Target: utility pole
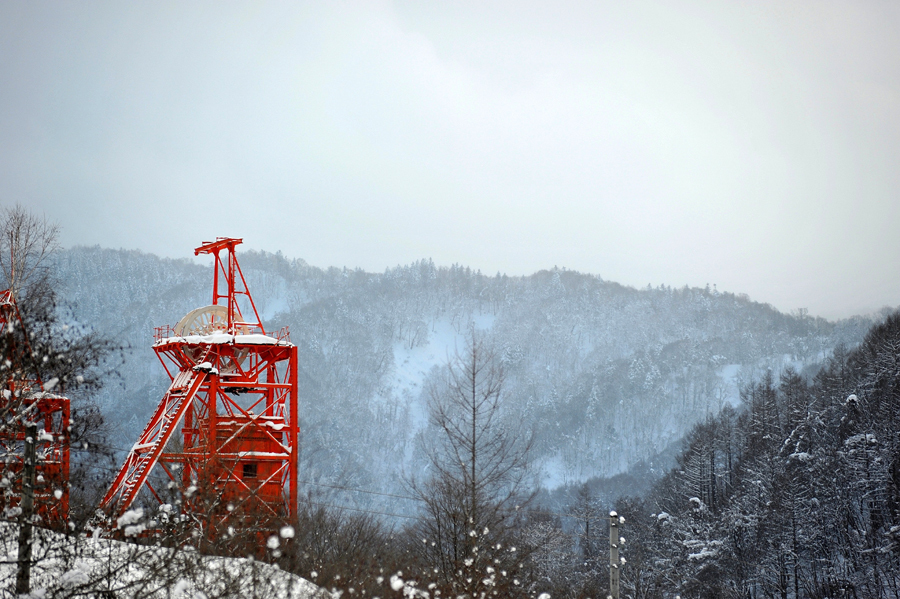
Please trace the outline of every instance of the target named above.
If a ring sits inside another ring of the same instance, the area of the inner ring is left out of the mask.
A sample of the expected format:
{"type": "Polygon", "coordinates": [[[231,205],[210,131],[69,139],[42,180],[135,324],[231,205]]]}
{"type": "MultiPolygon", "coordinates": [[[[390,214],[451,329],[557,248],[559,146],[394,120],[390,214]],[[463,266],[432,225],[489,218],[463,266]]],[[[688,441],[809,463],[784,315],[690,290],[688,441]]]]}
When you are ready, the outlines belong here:
{"type": "Polygon", "coordinates": [[[30,593],[30,575],[32,555],[32,543],[36,457],[36,447],[37,427],[36,423],[28,423],[25,430],[24,449],[24,457],[21,507],[17,565],[16,594],[21,595],[30,593]]]}
{"type": "Polygon", "coordinates": [[[620,565],[619,550],[620,539],[619,532],[620,519],[615,511],[610,511],[610,588],[609,595],[610,599],[620,599],[619,584],[619,569],[620,565]]]}

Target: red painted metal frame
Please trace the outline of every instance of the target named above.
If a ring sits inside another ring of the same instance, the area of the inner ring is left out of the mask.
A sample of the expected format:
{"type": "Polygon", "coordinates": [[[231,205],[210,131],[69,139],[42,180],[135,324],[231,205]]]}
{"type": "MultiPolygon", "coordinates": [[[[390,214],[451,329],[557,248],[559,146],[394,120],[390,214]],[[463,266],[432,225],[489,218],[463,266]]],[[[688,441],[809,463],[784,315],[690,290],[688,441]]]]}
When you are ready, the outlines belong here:
{"type": "Polygon", "coordinates": [[[186,491],[187,509],[202,517],[212,537],[229,527],[262,530],[297,519],[298,438],[297,351],[284,328],[274,337],[266,334],[234,252],[241,239],[221,238],[197,247],[195,254],[211,254],[214,258],[213,305],[227,305],[228,329],[216,337],[176,337],[171,327],[157,328],[154,351],[173,382],[100,505],[113,518],[127,511],[143,487],[161,501],[162,489],[154,489],[149,482],[150,470],[159,463],[165,479],[186,491]],[[180,452],[164,450],[180,425],[183,442],[180,452]],[[239,299],[252,311],[254,320],[245,319],[240,310],[239,299]]]}
{"type": "MultiPolygon", "coordinates": [[[[70,399],[56,394],[44,393],[43,383],[36,374],[34,379],[16,376],[14,371],[3,382],[0,397],[0,412],[5,417],[0,429],[0,481],[5,480],[12,494],[0,493],[0,512],[17,506],[21,495],[21,473],[24,467],[24,445],[27,421],[38,424],[36,476],[34,499],[35,512],[42,524],[57,528],[65,528],[68,519],[69,501],[70,448],[69,443],[70,399]]],[[[12,334],[10,327],[21,327],[24,348],[9,346],[8,351],[30,356],[32,352],[20,313],[11,290],[5,290],[0,293],[0,330],[5,334],[12,334]]],[[[14,364],[17,360],[17,355],[2,356],[14,364]]]]}
{"type": "Polygon", "coordinates": [[[242,243],[242,239],[228,238],[218,238],[213,242],[205,242],[199,247],[195,249],[195,255],[205,254],[214,256],[213,305],[220,305],[222,299],[227,307],[228,321],[227,332],[234,334],[236,324],[250,327],[252,332],[265,333],[256,308],[248,289],[242,272],[235,256],[235,247],[242,243]],[[233,317],[241,315],[237,300],[242,297],[247,299],[255,318],[254,322],[235,321],[233,317]],[[225,260],[219,255],[225,249],[225,260]],[[223,282],[220,276],[224,278],[224,293],[221,289],[223,282]]]}
{"type": "MultiPolygon", "coordinates": [[[[297,347],[283,343],[263,345],[234,343],[211,347],[204,359],[212,367],[185,414],[183,424],[183,448],[181,452],[164,453],[159,460],[171,480],[186,488],[199,487],[192,503],[196,511],[214,516],[208,524],[215,531],[236,520],[292,521],[296,518],[297,491],[297,358],[297,347]],[[248,477],[243,465],[253,465],[253,477],[248,477]]],[[[156,349],[160,359],[171,364],[177,363],[185,352],[192,349],[189,344],[169,343],[156,349]]]]}

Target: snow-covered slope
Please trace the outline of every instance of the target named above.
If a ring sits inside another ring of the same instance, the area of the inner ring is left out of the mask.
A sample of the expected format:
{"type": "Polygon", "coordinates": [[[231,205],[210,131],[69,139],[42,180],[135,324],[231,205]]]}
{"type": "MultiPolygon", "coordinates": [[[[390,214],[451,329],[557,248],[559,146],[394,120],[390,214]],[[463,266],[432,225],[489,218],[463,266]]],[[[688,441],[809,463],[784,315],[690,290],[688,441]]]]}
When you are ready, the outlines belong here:
{"type": "MultiPolygon", "coordinates": [[[[218,598],[330,599],[331,595],[310,582],[264,563],[247,559],[204,556],[196,552],[144,546],[78,535],[68,536],[47,530],[35,529],[31,583],[31,597],[38,598],[81,596],[107,596],[119,599],[210,599],[218,598]]],[[[0,588],[11,593],[15,586],[18,549],[18,526],[0,522],[0,588]]]]}

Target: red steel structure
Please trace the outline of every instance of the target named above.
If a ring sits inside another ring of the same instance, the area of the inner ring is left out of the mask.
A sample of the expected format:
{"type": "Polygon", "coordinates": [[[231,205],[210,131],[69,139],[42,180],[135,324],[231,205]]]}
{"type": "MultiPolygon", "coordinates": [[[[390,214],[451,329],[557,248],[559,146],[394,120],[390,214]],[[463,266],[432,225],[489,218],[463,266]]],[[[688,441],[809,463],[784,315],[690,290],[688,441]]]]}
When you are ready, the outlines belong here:
{"type": "Polygon", "coordinates": [[[102,501],[101,508],[114,519],[128,510],[144,487],[162,504],[164,491],[151,485],[150,471],[158,464],[165,474],[160,479],[181,488],[186,499],[185,509],[208,528],[209,537],[217,537],[226,529],[265,531],[296,519],[297,501],[298,444],[297,347],[290,343],[287,328],[272,336],[265,331],[234,252],[241,239],[219,238],[195,248],[195,255],[206,254],[214,257],[212,305],[189,312],[175,327],[157,327],[154,348],[172,383],[102,501]],[[179,451],[173,451],[169,444],[180,425],[183,443],[179,451]]]}
{"type": "Polygon", "coordinates": [[[8,510],[17,508],[21,499],[24,465],[24,447],[27,425],[32,422],[37,427],[34,499],[34,512],[41,524],[55,528],[64,528],[68,519],[69,497],[70,448],[69,444],[70,400],[63,396],[46,391],[44,383],[36,372],[24,373],[35,369],[22,368],[28,361],[40,359],[33,355],[25,325],[11,290],[0,291],[0,334],[4,337],[2,346],[4,354],[0,359],[5,367],[0,394],[0,514],[9,515],[8,510]]]}

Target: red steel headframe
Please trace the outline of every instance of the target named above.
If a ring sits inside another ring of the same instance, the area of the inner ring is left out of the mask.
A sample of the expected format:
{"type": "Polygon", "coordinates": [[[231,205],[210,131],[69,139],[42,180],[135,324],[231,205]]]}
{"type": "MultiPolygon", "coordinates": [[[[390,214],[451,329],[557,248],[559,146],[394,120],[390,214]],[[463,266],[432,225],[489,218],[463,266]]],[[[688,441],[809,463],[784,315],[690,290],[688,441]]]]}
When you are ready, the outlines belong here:
{"type": "Polygon", "coordinates": [[[285,329],[275,338],[266,334],[234,252],[241,239],[221,238],[197,247],[194,255],[209,254],[214,256],[213,305],[190,313],[183,321],[199,311],[199,329],[179,323],[180,329],[158,328],[154,350],[172,381],[169,388],[100,505],[113,519],[127,511],[143,488],[162,503],[161,491],[152,487],[149,474],[158,463],[163,473],[161,480],[184,490],[186,510],[202,517],[208,528],[208,536],[216,537],[224,528],[251,527],[262,530],[296,520],[298,458],[297,347],[290,343],[285,329]],[[181,451],[166,451],[166,447],[180,425],[184,441],[181,451]],[[237,301],[244,297],[256,321],[250,321],[243,316],[237,301]],[[216,324],[216,318],[222,319],[221,308],[227,312],[227,327],[216,324]]]}

